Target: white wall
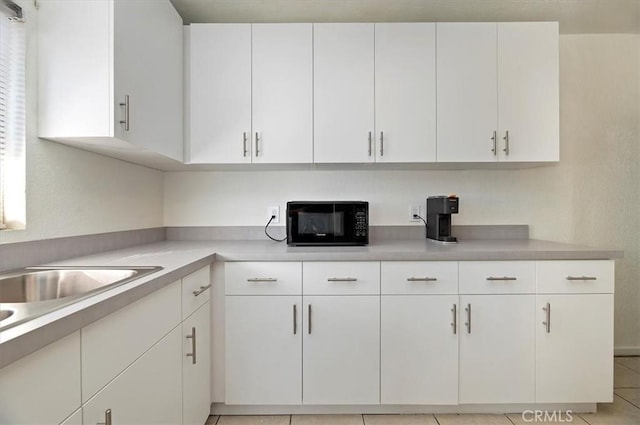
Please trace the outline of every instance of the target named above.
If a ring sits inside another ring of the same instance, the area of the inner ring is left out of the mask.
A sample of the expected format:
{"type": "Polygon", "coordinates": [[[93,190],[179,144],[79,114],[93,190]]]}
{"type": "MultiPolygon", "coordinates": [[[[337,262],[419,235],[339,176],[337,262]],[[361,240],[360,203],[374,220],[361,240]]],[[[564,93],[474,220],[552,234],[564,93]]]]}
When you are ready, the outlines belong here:
{"type": "Polygon", "coordinates": [[[163,226],[163,176],[161,172],[42,140],[37,138],[37,14],[31,1],[21,0],[20,4],[25,14],[27,29],[27,98],[26,207],[27,221],[25,230],[7,231],[0,232],[0,243],[5,243],[68,236],[163,226]]]}
{"type": "Polygon", "coordinates": [[[625,258],[617,262],[616,313],[616,347],[640,347],[640,145],[640,125],[639,34],[562,35],[560,39],[561,83],[561,160],[559,164],[526,170],[410,171],[353,170],[349,171],[185,172],[165,173],[165,225],[170,226],[224,226],[265,225],[266,206],[279,204],[283,210],[285,201],[311,199],[364,199],[371,203],[371,225],[407,225],[409,203],[424,202],[426,195],[456,193],[461,197],[460,214],[454,217],[454,224],[529,224],[532,238],[569,242],[625,250],[625,258]]]}

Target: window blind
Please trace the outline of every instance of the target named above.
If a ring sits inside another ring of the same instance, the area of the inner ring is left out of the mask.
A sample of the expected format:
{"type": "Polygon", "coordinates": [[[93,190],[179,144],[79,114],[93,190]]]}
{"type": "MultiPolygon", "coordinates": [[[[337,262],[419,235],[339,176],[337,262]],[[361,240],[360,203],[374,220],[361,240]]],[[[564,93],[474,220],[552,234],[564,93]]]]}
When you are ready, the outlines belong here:
{"type": "Polygon", "coordinates": [[[2,4],[0,8],[0,229],[7,228],[19,228],[24,226],[25,216],[25,134],[26,122],[25,105],[25,31],[21,8],[14,3],[6,0],[2,0],[2,4]]]}

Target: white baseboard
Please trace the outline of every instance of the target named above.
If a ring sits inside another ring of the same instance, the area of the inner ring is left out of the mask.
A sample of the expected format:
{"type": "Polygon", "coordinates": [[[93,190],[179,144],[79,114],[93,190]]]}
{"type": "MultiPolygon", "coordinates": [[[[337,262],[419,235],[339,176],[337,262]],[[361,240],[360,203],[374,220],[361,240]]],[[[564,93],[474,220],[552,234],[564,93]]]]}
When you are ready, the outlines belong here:
{"type": "Polygon", "coordinates": [[[518,413],[535,411],[588,413],[589,412],[596,412],[597,407],[596,403],[548,404],[488,404],[466,405],[352,405],[329,406],[317,405],[263,406],[231,405],[226,405],[222,403],[211,403],[211,415],[279,415],[302,414],[439,414],[456,413],[460,414],[487,413],[499,414],[504,413],[518,413]]]}
{"type": "Polygon", "coordinates": [[[617,356],[640,356],[640,347],[614,347],[614,355],[617,356]]]}

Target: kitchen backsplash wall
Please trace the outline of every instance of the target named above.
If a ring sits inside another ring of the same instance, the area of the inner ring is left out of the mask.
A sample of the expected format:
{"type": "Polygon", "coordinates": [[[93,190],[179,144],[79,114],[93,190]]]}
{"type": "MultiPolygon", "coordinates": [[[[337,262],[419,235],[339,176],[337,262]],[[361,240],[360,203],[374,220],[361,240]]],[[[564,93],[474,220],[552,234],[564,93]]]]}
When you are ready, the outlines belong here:
{"type": "Polygon", "coordinates": [[[639,34],[595,34],[591,35],[561,35],[560,42],[561,163],[531,169],[515,170],[348,170],[178,172],[165,174],[165,226],[256,226],[265,225],[268,205],[280,205],[282,217],[286,200],[325,199],[364,199],[371,203],[371,225],[408,225],[409,203],[419,202],[424,205],[426,195],[455,193],[460,196],[460,213],[453,218],[454,224],[529,224],[532,238],[624,249],[625,258],[616,262],[616,347],[640,347],[640,281],[640,217],[640,131],[639,34]]]}
{"type": "Polygon", "coordinates": [[[37,38],[36,33],[38,13],[33,6],[33,2],[21,2],[27,27],[27,77],[26,84],[27,102],[26,209],[27,221],[26,230],[0,232],[0,244],[61,237],[156,227],[163,225],[163,176],[161,172],[136,165],[41,140],[37,136],[37,38]]]}

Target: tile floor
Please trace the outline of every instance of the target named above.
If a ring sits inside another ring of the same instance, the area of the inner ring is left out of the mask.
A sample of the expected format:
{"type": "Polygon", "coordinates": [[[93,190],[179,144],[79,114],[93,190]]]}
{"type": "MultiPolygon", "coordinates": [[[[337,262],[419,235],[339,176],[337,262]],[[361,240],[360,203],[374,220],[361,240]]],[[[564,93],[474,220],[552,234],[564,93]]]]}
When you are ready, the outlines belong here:
{"type": "MultiPolygon", "coordinates": [[[[531,421],[530,417],[524,418],[519,414],[496,415],[492,414],[464,415],[439,414],[433,415],[368,415],[293,415],[271,416],[210,416],[206,425],[517,425],[541,423],[531,421]]],[[[547,421],[542,423],[569,423],[581,425],[640,425],[640,357],[616,357],[614,364],[614,402],[598,404],[598,411],[594,414],[572,414],[571,422],[568,417],[561,417],[556,421],[547,421]]]]}

